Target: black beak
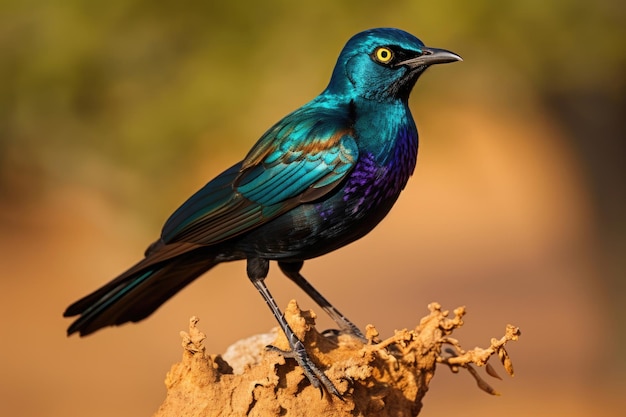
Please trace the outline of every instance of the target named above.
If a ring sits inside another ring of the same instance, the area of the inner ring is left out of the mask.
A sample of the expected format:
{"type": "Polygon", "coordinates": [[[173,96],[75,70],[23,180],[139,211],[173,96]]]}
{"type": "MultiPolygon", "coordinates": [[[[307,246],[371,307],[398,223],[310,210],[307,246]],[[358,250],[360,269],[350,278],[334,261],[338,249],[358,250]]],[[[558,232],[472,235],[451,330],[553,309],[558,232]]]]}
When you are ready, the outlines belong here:
{"type": "Polygon", "coordinates": [[[450,51],[443,49],[424,47],[421,55],[403,61],[396,64],[396,66],[407,66],[412,69],[423,66],[429,66],[435,64],[449,63],[459,61],[463,61],[460,56],[450,51]]]}

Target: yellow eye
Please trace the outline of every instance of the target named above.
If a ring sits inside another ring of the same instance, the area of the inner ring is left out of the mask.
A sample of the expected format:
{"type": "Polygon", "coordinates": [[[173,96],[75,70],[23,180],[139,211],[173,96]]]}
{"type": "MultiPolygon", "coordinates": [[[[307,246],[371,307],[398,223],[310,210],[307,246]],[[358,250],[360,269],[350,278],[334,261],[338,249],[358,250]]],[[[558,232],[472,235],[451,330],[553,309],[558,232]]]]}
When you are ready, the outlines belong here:
{"type": "Polygon", "coordinates": [[[388,63],[392,60],[393,56],[393,54],[392,50],[386,47],[380,47],[375,50],[374,55],[377,61],[384,64],[388,63]]]}

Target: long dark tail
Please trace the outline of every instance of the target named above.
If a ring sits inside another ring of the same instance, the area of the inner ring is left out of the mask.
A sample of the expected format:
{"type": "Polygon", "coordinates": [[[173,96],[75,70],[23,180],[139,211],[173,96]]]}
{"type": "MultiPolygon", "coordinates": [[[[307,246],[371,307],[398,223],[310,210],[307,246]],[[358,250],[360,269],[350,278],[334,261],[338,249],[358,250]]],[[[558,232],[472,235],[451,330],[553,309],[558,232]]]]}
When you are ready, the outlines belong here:
{"type": "Polygon", "coordinates": [[[82,336],[92,333],[103,327],[123,324],[130,321],[137,322],[147,317],[166,301],[191,282],[217,264],[213,256],[202,249],[196,249],[170,257],[149,256],[124,273],[94,292],[77,301],[68,307],[64,313],[65,317],[80,315],[70,326],[67,331],[68,335],[78,332],[82,336]],[[159,261],[154,258],[167,258],[159,261]]]}

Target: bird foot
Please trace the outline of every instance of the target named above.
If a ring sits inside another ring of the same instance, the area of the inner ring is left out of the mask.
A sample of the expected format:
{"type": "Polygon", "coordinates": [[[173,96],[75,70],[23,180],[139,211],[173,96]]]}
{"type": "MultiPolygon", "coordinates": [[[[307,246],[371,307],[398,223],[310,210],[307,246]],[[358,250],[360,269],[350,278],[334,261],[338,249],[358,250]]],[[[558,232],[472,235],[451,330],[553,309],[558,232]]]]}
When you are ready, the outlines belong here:
{"type": "Polygon", "coordinates": [[[348,321],[346,327],[341,329],[344,332],[350,334],[355,337],[359,339],[362,343],[366,344],[369,342],[368,341],[358,327],[351,322],[348,321]]]}
{"type": "Polygon", "coordinates": [[[322,396],[323,396],[323,388],[343,401],[343,397],[334,385],[321,369],[318,368],[309,357],[302,342],[294,335],[288,340],[292,349],[291,351],[283,350],[271,345],[266,346],[266,349],[280,353],[283,357],[288,358],[295,359],[298,364],[302,369],[305,375],[310,382],[312,386],[319,389],[322,396]]]}
{"type": "Polygon", "coordinates": [[[361,333],[359,329],[355,327],[355,328],[330,329],[326,329],[321,333],[325,338],[330,339],[336,342],[340,335],[347,334],[357,339],[364,344],[368,344],[369,342],[365,336],[361,333]]]}

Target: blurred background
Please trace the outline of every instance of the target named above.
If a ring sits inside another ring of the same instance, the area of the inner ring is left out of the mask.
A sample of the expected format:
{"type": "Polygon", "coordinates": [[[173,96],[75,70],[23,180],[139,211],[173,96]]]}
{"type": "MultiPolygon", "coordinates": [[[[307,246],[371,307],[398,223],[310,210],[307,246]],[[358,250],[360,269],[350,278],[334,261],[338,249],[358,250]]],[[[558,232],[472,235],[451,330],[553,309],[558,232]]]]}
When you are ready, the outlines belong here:
{"type": "MultiPolygon", "coordinates": [[[[358,325],[375,324],[384,338],[400,328],[416,326],[433,300],[450,309],[467,305],[466,326],[454,335],[469,349],[502,335],[507,322],[522,327],[522,339],[508,348],[516,368],[516,378],[492,382],[502,397],[491,397],[479,390],[468,373],[453,375],[445,367],[438,370],[421,415],[492,416],[623,416],[626,363],[625,277],[626,273],[626,161],[626,3],[618,0],[423,2],[337,1],[321,0],[300,7],[289,1],[241,2],[64,1],[1,0],[0,13],[0,414],[16,416],[151,416],[165,397],[164,375],[181,357],[179,331],[187,329],[189,316],[198,314],[209,352],[221,353],[234,341],[276,326],[272,315],[245,276],[245,263],[221,264],[140,324],[105,330],[84,339],[64,336],[70,321],[61,317],[65,306],[110,280],[139,259],[171,211],[212,177],[241,158],[262,133],[282,116],[313,98],[325,87],[344,41],[358,31],[379,26],[399,27],[419,36],[427,45],[449,49],[462,55],[465,62],[431,68],[419,82],[410,100],[420,132],[420,155],[414,177],[387,219],[365,239],[306,265],[303,274],[358,325]]],[[[293,297],[305,308],[318,308],[273,268],[267,282],[283,307],[293,297]]],[[[332,325],[320,315],[320,328],[332,325]]]]}

